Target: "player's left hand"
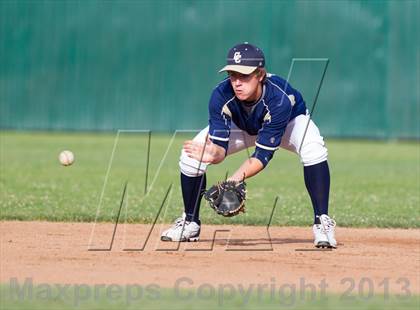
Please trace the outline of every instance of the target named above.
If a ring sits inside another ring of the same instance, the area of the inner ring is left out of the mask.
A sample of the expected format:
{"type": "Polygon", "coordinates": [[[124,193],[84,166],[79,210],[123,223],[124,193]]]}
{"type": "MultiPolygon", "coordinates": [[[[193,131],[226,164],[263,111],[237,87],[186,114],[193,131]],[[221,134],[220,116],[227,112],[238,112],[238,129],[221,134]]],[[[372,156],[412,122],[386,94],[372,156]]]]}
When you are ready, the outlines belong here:
{"type": "Polygon", "coordinates": [[[246,183],[242,181],[237,182],[235,181],[222,181],[215,185],[205,192],[204,197],[209,203],[209,204],[217,213],[222,215],[226,217],[231,217],[237,215],[242,212],[245,212],[246,188],[246,183]]]}

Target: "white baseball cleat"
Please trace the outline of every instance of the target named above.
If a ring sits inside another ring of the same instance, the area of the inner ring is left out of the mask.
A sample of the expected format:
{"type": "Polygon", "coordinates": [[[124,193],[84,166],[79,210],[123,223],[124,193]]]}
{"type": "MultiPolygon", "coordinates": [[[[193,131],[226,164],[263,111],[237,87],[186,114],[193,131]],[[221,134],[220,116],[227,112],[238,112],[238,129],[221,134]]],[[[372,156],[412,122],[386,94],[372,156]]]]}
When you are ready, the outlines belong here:
{"type": "Polygon", "coordinates": [[[313,224],[313,231],[315,240],[314,241],[314,245],[318,248],[337,248],[337,242],[335,238],[335,230],[336,224],[334,220],[327,215],[324,214],[319,217],[321,224],[313,224]]]}
{"type": "Polygon", "coordinates": [[[193,222],[186,221],[184,216],[175,220],[174,224],[168,229],[163,232],[161,236],[161,241],[173,241],[177,242],[182,241],[180,242],[191,241],[199,241],[200,227],[197,223],[193,222]]]}
{"type": "Polygon", "coordinates": [[[314,243],[315,247],[319,248],[320,247],[326,247],[330,244],[328,242],[327,235],[323,232],[322,225],[320,224],[314,224],[313,227],[314,239],[314,243]]]}

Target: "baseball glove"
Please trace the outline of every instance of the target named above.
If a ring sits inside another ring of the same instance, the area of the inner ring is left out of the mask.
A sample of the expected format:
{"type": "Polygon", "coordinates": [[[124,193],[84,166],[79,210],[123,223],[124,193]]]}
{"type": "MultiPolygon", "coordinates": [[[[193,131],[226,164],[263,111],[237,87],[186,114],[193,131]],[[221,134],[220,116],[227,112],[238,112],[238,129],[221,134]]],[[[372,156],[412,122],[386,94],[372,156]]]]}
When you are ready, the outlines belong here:
{"type": "Polygon", "coordinates": [[[237,215],[241,212],[245,212],[246,188],[246,183],[242,181],[238,182],[234,181],[223,181],[213,186],[205,192],[204,197],[209,203],[212,208],[218,213],[226,217],[231,217],[237,215]]]}

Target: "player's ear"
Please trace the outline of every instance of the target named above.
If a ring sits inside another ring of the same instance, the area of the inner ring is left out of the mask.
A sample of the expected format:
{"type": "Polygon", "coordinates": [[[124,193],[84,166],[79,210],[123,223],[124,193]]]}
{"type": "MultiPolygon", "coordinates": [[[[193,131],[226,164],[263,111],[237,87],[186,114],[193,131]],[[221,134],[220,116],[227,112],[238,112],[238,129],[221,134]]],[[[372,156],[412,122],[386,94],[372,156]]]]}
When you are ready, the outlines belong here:
{"type": "Polygon", "coordinates": [[[258,70],[257,74],[258,76],[259,82],[263,82],[266,76],[266,70],[263,68],[259,68],[256,70],[258,70]]]}

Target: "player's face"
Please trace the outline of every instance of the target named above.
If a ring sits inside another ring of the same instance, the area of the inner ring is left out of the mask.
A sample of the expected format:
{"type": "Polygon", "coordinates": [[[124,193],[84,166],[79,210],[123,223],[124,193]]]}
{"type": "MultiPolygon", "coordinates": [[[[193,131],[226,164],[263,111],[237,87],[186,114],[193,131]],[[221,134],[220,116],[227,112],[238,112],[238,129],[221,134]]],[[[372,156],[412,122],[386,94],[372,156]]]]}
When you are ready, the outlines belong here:
{"type": "Polygon", "coordinates": [[[234,91],[237,98],[242,101],[256,101],[261,94],[261,86],[260,84],[263,78],[260,74],[259,76],[256,71],[248,75],[233,71],[229,71],[228,73],[232,87],[234,91]]]}

